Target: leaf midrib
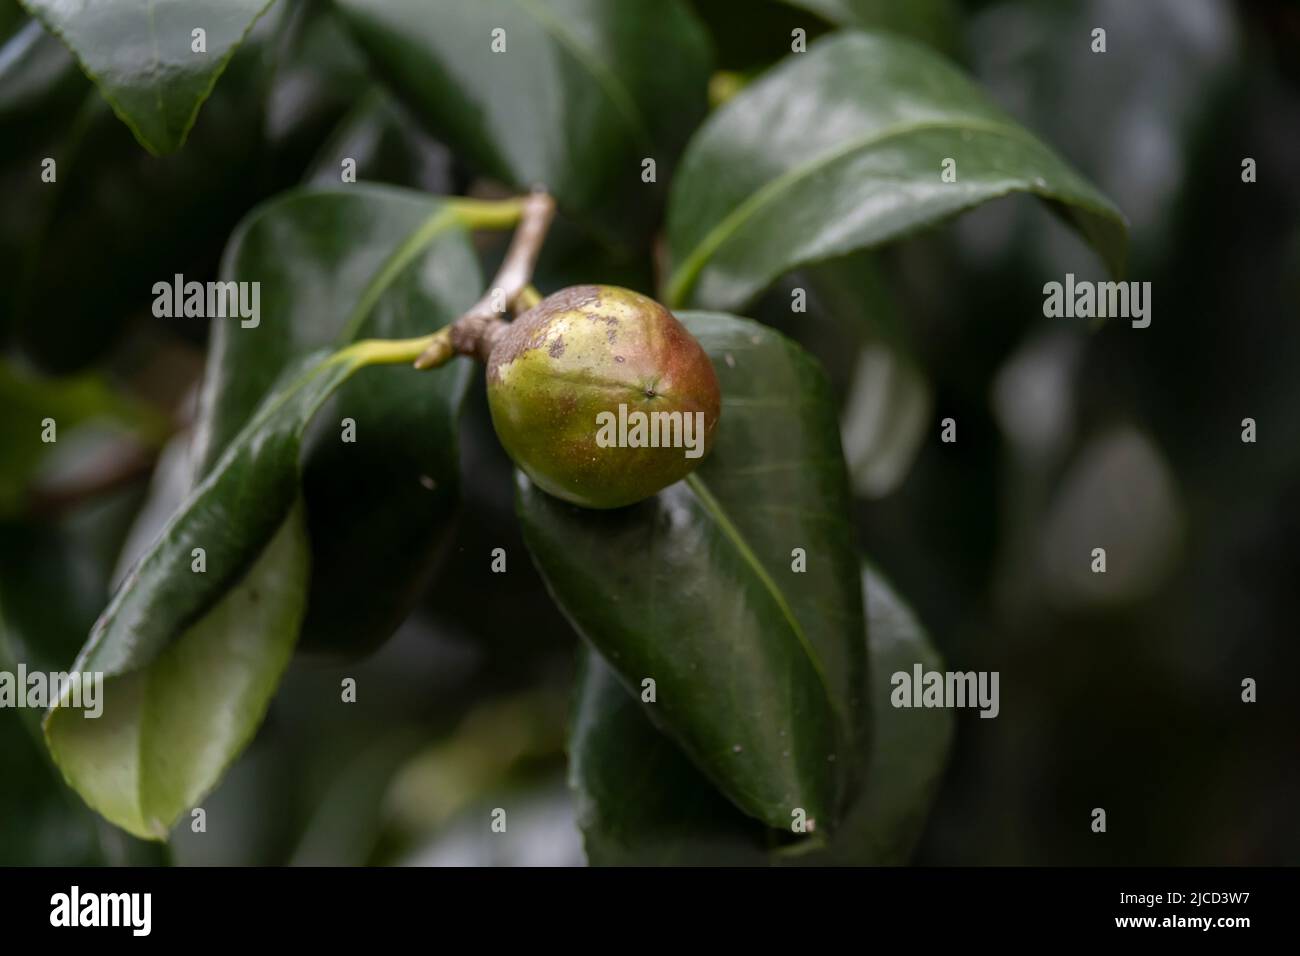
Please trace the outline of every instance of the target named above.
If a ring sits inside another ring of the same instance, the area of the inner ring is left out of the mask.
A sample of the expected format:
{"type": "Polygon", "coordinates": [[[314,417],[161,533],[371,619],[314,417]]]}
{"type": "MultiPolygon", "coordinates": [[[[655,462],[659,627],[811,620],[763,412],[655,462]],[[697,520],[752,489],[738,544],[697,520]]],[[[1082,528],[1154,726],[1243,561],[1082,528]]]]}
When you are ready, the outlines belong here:
{"type": "Polygon", "coordinates": [[[416,257],[456,220],[455,208],[449,205],[439,204],[394,250],[364,289],[356,305],[344,325],[338,339],[339,343],[349,343],[353,341],[376,304],[397,278],[416,257]]]}
{"type": "Polygon", "coordinates": [[[836,738],[848,727],[847,716],[842,710],[831,686],[820,658],[784,595],[761,563],[743,535],[731,520],[722,506],[696,471],[687,477],[686,482],[699,499],[706,512],[718,526],[773,599],[786,622],[795,635],[818,679],[837,724],[836,738]]]}
{"type": "Polygon", "coordinates": [[[1042,149],[1042,144],[1033,136],[1007,124],[984,121],[947,119],[940,121],[930,120],[896,124],[851,138],[839,146],[796,166],[766,183],[735,207],[704,236],[673,274],[668,286],[667,300],[669,307],[680,307],[686,294],[690,292],[708,259],[737,233],[744,223],[799,182],[821,169],[859,150],[866,150],[889,140],[921,132],[936,130],[981,132],[1022,140],[1042,149]]]}

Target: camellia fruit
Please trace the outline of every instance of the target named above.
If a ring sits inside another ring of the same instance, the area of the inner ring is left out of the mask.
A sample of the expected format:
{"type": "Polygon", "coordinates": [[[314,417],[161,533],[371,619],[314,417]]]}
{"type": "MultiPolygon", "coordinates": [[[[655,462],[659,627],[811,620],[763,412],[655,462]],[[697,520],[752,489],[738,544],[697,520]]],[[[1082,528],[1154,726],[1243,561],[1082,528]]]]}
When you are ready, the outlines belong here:
{"type": "Polygon", "coordinates": [[[697,341],[667,309],[649,297],[619,287],[588,285],[568,288],[549,296],[508,325],[493,342],[487,363],[488,399],[495,430],[506,451],[535,484],[552,495],[587,508],[613,508],[635,503],[686,477],[710,450],[720,413],[719,385],[711,361],[697,341]]]}

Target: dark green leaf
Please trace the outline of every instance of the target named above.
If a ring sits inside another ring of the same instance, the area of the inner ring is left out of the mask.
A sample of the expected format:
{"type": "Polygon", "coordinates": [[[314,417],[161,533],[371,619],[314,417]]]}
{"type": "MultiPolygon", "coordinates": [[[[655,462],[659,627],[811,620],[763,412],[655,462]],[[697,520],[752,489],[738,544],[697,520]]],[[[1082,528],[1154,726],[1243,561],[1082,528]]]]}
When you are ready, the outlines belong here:
{"type": "Polygon", "coordinates": [[[926,669],[942,669],[942,661],[912,613],[876,569],[864,565],[862,579],[868,622],[873,744],[868,774],[862,791],[825,849],[791,856],[770,850],[777,836],[729,806],[672,741],[653,727],[636,701],[601,659],[589,651],[580,681],[571,737],[571,785],[575,792],[588,860],[594,865],[759,865],[774,862],[874,865],[906,863],[919,837],[942,774],[952,733],[952,714],[943,709],[899,710],[890,705],[891,675],[919,663],[926,669]]]}
{"type": "Polygon", "coordinates": [[[363,342],[334,353],[316,352],[290,368],[127,577],[96,624],[73,670],[104,674],[103,715],[93,720],[65,704],[52,709],[46,721],[46,739],[66,780],[101,815],[134,835],[161,840],[179,815],[211,788],[257,727],[295,645],[306,606],[310,558],[301,499],[299,458],[308,424],[334,391],[387,347],[363,342]]]}
{"type": "Polygon", "coordinates": [[[291,656],[305,602],[308,574],[308,552],[300,507],[292,507],[246,574],[231,573],[229,553],[220,552],[213,581],[224,582],[217,603],[196,613],[187,606],[213,596],[214,588],[205,581],[182,595],[179,585],[204,576],[190,571],[187,555],[168,570],[159,567],[183,545],[216,538],[221,502],[200,500],[187,509],[147,556],[101,618],[74,668],[81,672],[104,672],[103,713],[96,720],[69,706],[58,706],[46,719],[46,740],[66,781],[103,817],[137,837],[164,840],[178,816],[204,796],[252,737],[291,656]],[[153,617],[144,625],[135,616],[144,604],[153,617]]]}
{"type": "MultiPolygon", "coordinates": [[[[198,475],[208,472],[287,367],[311,350],[364,338],[406,338],[428,333],[452,320],[475,300],[481,291],[478,265],[452,205],[417,192],[360,184],[340,188],[299,190],[261,208],[237,231],[227,250],[223,279],[261,282],[261,323],[245,329],[237,319],[215,321],[196,444],[198,475]]],[[[305,646],[352,654],[371,648],[391,634],[415,601],[451,522],[458,497],[457,415],[472,369],[459,362],[426,376],[398,367],[377,369],[343,387],[329,405],[305,450],[305,489],[313,563],[311,603],[303,633],[305,646]],[[342,420],[355,422],[355,442],[342,442],[342,420]],[[382,555],[383,561],[358,561],[360,555],[382,555]]]]}
{"type": "Polygon", "coordinates": [[[577,802],[577,813],[588,861],[591,865],[761,865],[767,862],[768,834],[762,824],[740,813],[695,767],[676,744],[648,720],[637,700],[596,653],[585,649],[570,739],[569,781],[577,802]]]}
{"type": "Polygon", "coordinates": [[[703,32],[680,0],[475,0],[338,0],[338,6],[377,69],[436,133],[480,171],[521,189],[544,183],[566,211],[622,236],[653,221],[661,184],[667,181],[683,142],[705,111],[709,55],[703,32]],[[657,160],[656,184],[642,182],[642,159],[657,160]],[[493,52],[494,30],[505,45],[504,52],[493,52]]]}
{"type": "Polygon", "coordinates": [[[519,507],[527,542],[552,594],[575,626],[639,696],[645,678],[655,679],[657,702],[644,707],[649,717],[674,737],[735,804],[772,827],[787,828],[797,807],[830,829],[852,786],[865,735],[864,666],[861,594],[849,518],[851,503],[833,404],[822,371],[792,343],[759,324],[729,316],[699,313],[680,316],[712,358],[722,387],[723,408],[714,449],[695,474],[644,503],[610,512],[587,511],[565,504],[519,480],[519,507]],[[795,548],[806,554],[807,572],[793,570],[795,548]]]}
{"type": "Polygon", "coordinates": [[[929,49],[893,35],[840,32],[817,43],[805,54],[795,54],[745,89],[714,114],[691,143],[672,189],[667,234],[674,268],[668,284],[668,304],[700,303],[725,309],[742,305],[782,274],[798,266],[889,241],[985,201],[1017,191],[1028,191],[1046,200],[1088,238],[1115,272],[1122,270],[1126,243],[1125,221],[1114,206],[1051,151],[989,101],[967,77],[929,49]],[[956,160],[956,182],[942,181],[943,161],[956,160]]]}
{"type": "Polygon", "coordinates": [[[23,0],[24,5],[67,45],[113,109],[145,148],[156,155],[171,152],[183,145],[199,111],[239,44],[274,0],[193,0],[187,3],[156,3],[152,0],[97,0],[93,3],[64,0],[23,0]],[[205,52],[194,52],[193,30],[205,30],[205,52]]]}
{"type": "Polygon", "coordinates": [[[841,409],[841,429],[844,453],[856,494],[872,499],[893,492],[906,478],[931,422],[932,388],[918,355],[915,323],[905,321],[890,279],[878,263],[879,253],[862,251],[801,267],[782,278],[753,304],[753,318],[795,339],[824,368],[841,409]]]}

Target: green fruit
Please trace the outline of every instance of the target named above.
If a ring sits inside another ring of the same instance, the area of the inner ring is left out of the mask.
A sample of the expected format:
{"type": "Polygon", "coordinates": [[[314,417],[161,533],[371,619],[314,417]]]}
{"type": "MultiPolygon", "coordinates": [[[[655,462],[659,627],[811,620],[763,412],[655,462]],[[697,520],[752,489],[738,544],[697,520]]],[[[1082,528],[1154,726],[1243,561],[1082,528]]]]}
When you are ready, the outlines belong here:
{"type": "Polygon", "coordinates": [[[614,508],[637,502],[686,477],[709,451],[720,412],[719,386],[711,361],[699,344],[668,310],[649,297],[618,287],[586,285],[569,288],[548,297],[510,324],[493,344],[487,364],[488,399],[495,429],[506,451],[535,484],[552,495],[588,508],[614,508]]]}

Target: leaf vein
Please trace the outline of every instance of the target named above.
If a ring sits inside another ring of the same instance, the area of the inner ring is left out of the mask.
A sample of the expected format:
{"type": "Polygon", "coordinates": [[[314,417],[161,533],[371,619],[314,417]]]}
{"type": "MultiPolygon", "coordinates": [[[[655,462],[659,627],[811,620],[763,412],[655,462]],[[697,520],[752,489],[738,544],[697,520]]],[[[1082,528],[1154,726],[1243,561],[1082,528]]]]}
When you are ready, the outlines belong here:
{"type": "Polygon", "coordinates": [[[801,181],[834,162],[857,151],[877,146],[889,140],[921,132],[940,130],[958,131],[965,130],[982,132],[1025,141],[1041,148],[1041,143],[1031,135],[1008,125],[972,120],[959,121],[949,118],[942,121],[931,120],[896,124],[848,139],[843,144],[791,169],[767,182],[737,206],[705,235],[674,273],[669,285],[668,300],[670,307],[680,306],[706,263],[750,218],[801,181]]]}

